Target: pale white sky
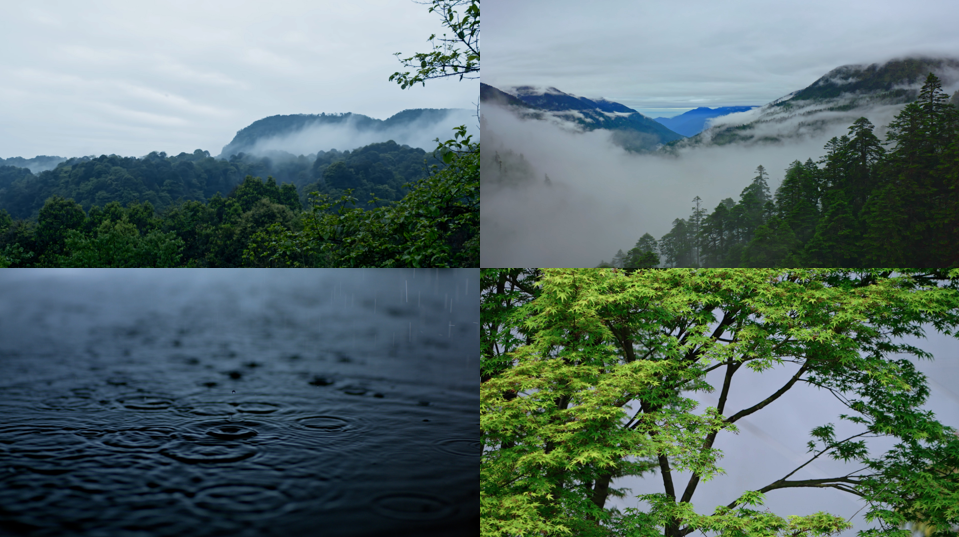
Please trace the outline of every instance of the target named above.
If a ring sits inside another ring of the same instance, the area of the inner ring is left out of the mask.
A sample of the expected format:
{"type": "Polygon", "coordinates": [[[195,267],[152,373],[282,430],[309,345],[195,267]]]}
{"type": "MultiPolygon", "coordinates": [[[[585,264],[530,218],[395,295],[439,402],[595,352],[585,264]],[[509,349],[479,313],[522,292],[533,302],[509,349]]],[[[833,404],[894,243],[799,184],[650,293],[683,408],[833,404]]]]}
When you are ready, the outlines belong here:
{"type": "Polygon", "coordinates": [[[602,97],[624,104],[652,117],[671,116],[699,106],[761,105],[806,86],[839,65],[877,62],[911,54],[959,56],[959,3],[952,0],[917,0],[909,3],[896,0],[849,1],[819,0],[731,0],[720,2],[708,0],[610,0],[591,4],[576,0],[487,0],[484,11],[485,59],[483,82],[500,88],[521,85],[553,86],[565,92],[591,98],[602,97]]]}
{"type": "Polygon", "coordinates": [[[155,150],[175,154],[200,148],[218,154],[240,129],[261,118],[277,114],[354,112],[382,119],[408,108],[472,108],[478,100],[478,80],[439,79],[404,91],[388,77],[402,68],[393,53],[402,52],[404,57],[429,50],[428,35],[443,32],[439,17],[411,0],[365,0],[361,2],[178,0],[160,2],[41,0],[26,2],[0,1],[0,157],[48,155],[71,156],[110,154],[141,156],[155,150]]]}

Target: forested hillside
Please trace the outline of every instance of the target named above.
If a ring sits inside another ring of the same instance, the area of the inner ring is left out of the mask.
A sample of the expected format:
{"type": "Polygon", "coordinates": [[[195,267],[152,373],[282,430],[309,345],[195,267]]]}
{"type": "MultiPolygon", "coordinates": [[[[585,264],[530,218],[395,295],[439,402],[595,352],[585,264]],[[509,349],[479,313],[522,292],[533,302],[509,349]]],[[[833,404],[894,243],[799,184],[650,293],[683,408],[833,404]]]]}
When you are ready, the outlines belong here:
{"type": "Polygon", "coordinates": [[[327,151],[310,158],[276,154],[273,158],[238,155],[229,160],[212,159],[204,150],[172,157],[155,152],[141,159],[112,156],[72,159],[50,171],[35,175],[25,168],[0,167],[0,267],[124,267],[365,266],[474,266],[478,264],[478,152],[468,153],[469,137],[463,142],[448,142],[440,159],[423,151],[389,142],[374,144],[352,151],[327,151]],[[279,183],[275,177],[259,178],[272,172],[289,182],[279,183]],[[460,158],[455,151],[465,149],[460,158]]]}
{"type": "Polygon", "coordinates": [[[848,128],[848,135],[832,138],[825,146],[826,153],[818,161],[794,162],[788,167],[781,185],[771,196],[764,167],[759,166],[756,177],[741,193],[737,202],[727,197],[711,213],[697,204],[689,218],[674,219],[672,230],[657,241],[646,233],[629,252],[618,252],[612,264],[622,266],[717,267],[864,267],[897,266],[932,267],[959,266],[959,111],[942,90],[940,80],[930,72],[916,100],[905,107],[888,126],[886,142],[880,142],[867,118],[858,119],[848,128]]]}
{"type": "Polygon", "coordinates": [[[435,164],[439,162],[421,149],[401,146],[392,141],[370,145],[353,151],[324,151],[308,156],[296,156],[275,151],[269,156],[235,155],[229,160],[213,159],[207,151],[198,150],[173,156],[154,152],[142,158],[110,156],[76,158],[65,161],[54,169],[34,175],[24,168],[0,167],[0,208],[16,219],[35,218],[46,200],[54,196],[75,200],[86,211],[115,201],[123,205],[149,202],[157,211],[163,211],[181,201],[207,201],[217,193],[227,194],[248,175],[263,177],[272,176],[280,183],[292,184],[305,204],[308,192],[316,191],[338,197],[347,189],[353,189],[353,194],[365,201],[375,196],[385,201],[399,200],[407,192],[402,185],[425,178],[428,174],[428,160],[435,164]]]}

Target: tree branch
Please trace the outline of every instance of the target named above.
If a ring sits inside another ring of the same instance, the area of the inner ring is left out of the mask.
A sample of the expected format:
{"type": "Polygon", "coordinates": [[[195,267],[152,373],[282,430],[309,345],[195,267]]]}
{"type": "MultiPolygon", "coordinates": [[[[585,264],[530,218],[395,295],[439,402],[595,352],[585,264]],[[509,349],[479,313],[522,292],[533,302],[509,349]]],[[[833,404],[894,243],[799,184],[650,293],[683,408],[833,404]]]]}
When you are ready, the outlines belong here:
{"type": "Polygon", "coordinates": [[[808,369],[808,360],[800,368],[794,376],[781,388],[776,392],[761,402],[751,407],[742,410],[730,417],[726,419],[726,423],[733,423],[741,418],[749,415],[767,406],[781,396],[793,386],[798,381],[800,376],[808,369]]]}

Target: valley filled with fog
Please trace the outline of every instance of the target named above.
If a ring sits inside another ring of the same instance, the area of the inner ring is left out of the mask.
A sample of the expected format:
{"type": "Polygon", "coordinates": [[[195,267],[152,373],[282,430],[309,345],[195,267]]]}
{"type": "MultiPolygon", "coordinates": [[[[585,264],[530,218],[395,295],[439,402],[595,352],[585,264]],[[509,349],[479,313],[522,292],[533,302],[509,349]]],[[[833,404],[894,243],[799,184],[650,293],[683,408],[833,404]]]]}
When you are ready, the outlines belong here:
{"type": "MultiPolygon", "coordinates": [[[[740,251],[721,246],[730,252],[701,265],[700,251],[708,240],[739,241],[746,250],[759,226],[769,222],[769,228],[743,259],[744,266],[836,262],[823,252],[799,253],[812,236],[831,236],[830,226],[843,225],[825,195],[858,180],[836,177],[839,167],[844,178],[851,168],[846,143],[855,137],[849,127],[862,116],[868,119],[878,154],[896,149],[889,128],[909,104],[925,99],[909,121],[946,121],[942,106],[959,105],[959,59],[915,57],[867,65],[847,65],[832,70],[807,87],[753,109],[708,119],[705,130],[689,137],[642,146],[623,142],[652,132],[640,122],[646,118],[632,109],[634,122],[628,126],[605,124],[606,108],[631,109],[610,101],[581,98],[550,87],[545,90],[513,88],[515,96],[487,85],[482,112],[482,130],[486,140],[482,170],[482,266],[591,267],[631,249],[644,234],[662,242],[669,233],[669,245],[660,244],[660,266],[739,266],[740,251]],[[816,177],[806,188],[814,221],[804,229],[781,229],[772,212],[789,213],[799,209],[775,195],[790,166],[797,161],[816,177]],[[714,223],[718,239],[706,238],[700,225],[721,203],[731,212],[753,211],[755,224],[746,226],[721,214],[714,223]],[[735,209],[748,187],[756,192],[757,198],[735,209]],[[821,170],[826,153],[833,154],[830,171],[821,170]],[[678,232],[674,222],[689,218],[690,227],[681,222],[678,232]]],[[[869,189],[888,184],[877,167],[869,172],[869,189]]],[[[861,195],[853,219],[879,221],[859,211],[865,198],[861,195]]],[[[949,135],[945,134],[934,143],[949,145],[949,135]]],[[[909,130],[901,125],[898,136],[909,130]]]]}
{"type": "Polygon", "coordinates": [[[819,159],[824,145],[831,137],[846,134],[849,124],[837,123],[811,135],[776,144],[705,146],[677,150],[676,155],[660,153],[641,154],[628,152],[611,141],[611,131],[576,132],[552,122],[521,120],[503,107],[484,105],[482,110],[485,144],[481,183],[483,196],[481,262],[483,266],[590,267],[621,249],[627,249],[645,232],[659,238],[670,230],[672,220],[689,215],[695,195],[702,199],[702,207],[710,211],[725,198],[737,198],[755,175],[756,166],[762,165],[770,172],[769,187],[776,190],[788,165],[795,160],[819,159]],[[520,179],[486,163],[498,153],[512,162],[522,155],[532,173],[520,179]],[[551,184],[544,183],[547,174],[551,184]]]}

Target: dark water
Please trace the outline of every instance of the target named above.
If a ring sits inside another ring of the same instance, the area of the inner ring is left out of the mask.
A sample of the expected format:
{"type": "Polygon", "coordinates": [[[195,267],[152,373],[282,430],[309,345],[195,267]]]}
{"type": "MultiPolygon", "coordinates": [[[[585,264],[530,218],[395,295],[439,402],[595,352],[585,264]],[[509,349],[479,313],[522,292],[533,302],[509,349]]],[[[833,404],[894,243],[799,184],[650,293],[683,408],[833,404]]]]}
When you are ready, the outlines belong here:
{"type": "Polygon", "coordinates": [[[478,270],[420,270],[232,271],[37,271],[0,273],[0,534],[49,535],[408,535],[439,536],[477,535],[479,522],[478,365],[478,270]]]}

